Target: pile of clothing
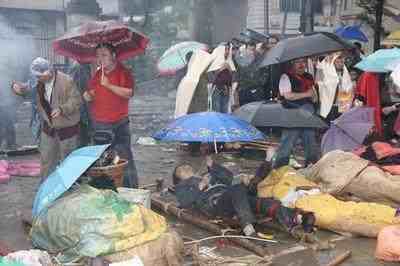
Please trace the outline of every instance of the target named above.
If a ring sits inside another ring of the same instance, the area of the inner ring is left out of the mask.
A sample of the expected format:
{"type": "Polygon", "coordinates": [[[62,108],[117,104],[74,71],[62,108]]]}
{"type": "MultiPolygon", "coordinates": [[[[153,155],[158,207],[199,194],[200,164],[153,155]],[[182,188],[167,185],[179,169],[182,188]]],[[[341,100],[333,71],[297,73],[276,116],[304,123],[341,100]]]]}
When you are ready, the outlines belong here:
{"type": "Polygon", "coordinates": [[[9,181],[12,175],[13,176],[39,176],[40,172],[40,165],[39,161],[35,160],[13,161],[4,160],[0,160],[0,183],[5,183],[9,181]]]}
{"type": "Polygon", "coordinates": [[[377,165],[386,171],[392,174],[400,175],[400,148],[392,147],[392,145],[388,143],[382,142],[375,142],[370,145],[359,149],[355,151],[355,154],[359,155],[360,157],[369,161],[377,165]]]}

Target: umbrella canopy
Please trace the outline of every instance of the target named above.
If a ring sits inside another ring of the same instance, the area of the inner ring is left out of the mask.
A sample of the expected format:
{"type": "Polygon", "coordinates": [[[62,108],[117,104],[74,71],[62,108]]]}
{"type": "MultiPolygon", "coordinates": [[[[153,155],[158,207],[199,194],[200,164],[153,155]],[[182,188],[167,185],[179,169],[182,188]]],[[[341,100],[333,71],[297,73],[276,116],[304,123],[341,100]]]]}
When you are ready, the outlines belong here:
{"type": "Polygon", "coordinates": [[[85,23],[72,29],[67,33],[54,41],[53,44],[54,51],[58,54],[72,58],[81,63],[89,63],[96,60],[95,47],[101,43],[111,43],[116,48],[117,54],[117,58],[120,60],[124,60],[137,55],[144,53],[145,50],[149,42],[149,38],[138,31],[119,22],[112,20],[108,21],[93,21],[85,23]]]}
{"type": "Polygon", "coordinates": [[[398,30],[393,32],[381,42],[383,43],[381,44],[388,45],[392,45],[399,46],[400,44],[400,30],[398,30]]]}
{"type": "Polygon", "coordinates": [[[187,63],[185,57],[188,52],[193,52],[199,50],[208,51],[208,45],[202,43],[191,41],[187,42],[182,42],[175,45],[166,50],[159,60],[157,64],[158,71],[160,75],[164,76],[169,75],[174,75],[178,70],[184,68],[187,63]]]}
{"type": "Polygon", "coordinates": [[[366,35],[361,31],[360,26],[343,26],[338,28],[337,28],[334,33],[340,37],[344,39],[350,40],[354,40],[364,42],[368,42],[368,39],[366,35]]]}
{"type": "Polygon", "coordinates": [[[363,59],[362,61],[355,65],[355,67],[367,72],[384,73],[388,72],[387,66],[396,60],[400,59],[400,49],[396,48],[392,48],[394,49],[382,49],[378,50],[372,54],[363,59]]]}
{"type": "Polygon", "coordinates": [[[264,67],[275,64],[287,62],[295,59],[319,55],[354,48],[352,44],[346,41],[334,34],[325,32],[318,33],[313,33],[303,36],[293,38],[289,38],[281,41],[276,44],[272,49],[270,49],[263,60],[258,67],[264,67]]]}
{"type": "Polygon", "coordinates": [[[400,58],[395,60],[394,60],[389,63],[385,66],[385,69],[389,71],[390,72],[395,70],[400,64],[400,58]]]}
{"type": "Polygon", "coordinates": [[[271,36],[270,35],[266,35],[264,34],[249,28],[245,28],[247,29],[245,31],[240,33],[240,35],[246,37],[246,39],[247,39],[258,42],[267,42],[271,36]]]}
{"type": "Polygon", "coordinates": [[[98,145],[96,146],[87,146],[74,151],[70,154],[65,159],[56,169],[40,186],[34,200],[32,213],[33,217],[39,215],[41,211],[54,201],[70,188],[77,179],[97,160],[98,160],[103,153],[110,145],[98,145]]]}
{"type": "Polygon", "coordinates": [[[361,146],[365,138],[369,133],[369,132],[374,125],[374,109],[366,107],[356,107],[344,113],[337,119],[333,121],[330,128],[324,135],[321,142],[321,150],[323,154],[327,153],[331,151],[336,150],[350,151],[355,149],[361,146]]]}
{"type": "Polygon", "coordinates": [[[400,62],[393,70],[393,71],[390,76],[391,76],[392,79],[394,84],[398,87],[400,87],[400,62]]]}
{"type": "Polygon", "coordinates": [[[192,142],[201,142],[205,143],[222,142],[246,142],[263,139],[266,137],[261,132],[246,122],[232,115],[215,112],[202,112],[183,116],[177,119],[153,135],[153,138],[163,141],[192,142]]]}
{"type": "Polygon", "coordinates": [[[284,108],[280,103],[272,102],[254,102],[241,106],[234,114],[240,118],[250,123],[256,127],[270,127],[293,128],[324,128],[328,125],[319,117],[306,110],[298,108],[284,108]]]}

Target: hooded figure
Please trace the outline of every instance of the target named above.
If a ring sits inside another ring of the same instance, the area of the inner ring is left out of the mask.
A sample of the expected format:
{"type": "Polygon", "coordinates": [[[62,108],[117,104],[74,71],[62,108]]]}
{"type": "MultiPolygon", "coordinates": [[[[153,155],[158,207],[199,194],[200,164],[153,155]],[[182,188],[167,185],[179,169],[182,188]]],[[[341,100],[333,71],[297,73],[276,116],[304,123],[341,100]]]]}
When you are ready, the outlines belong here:
{"type": "Polygon", "coordinates": [[[380,90],[380,82],[378,74],[369,72],[364,72],[360,77],[357,84],[356,91],[356,98],[362,102],[365,106],[374,108],[374,116],[376,132],[380,137],[383,133],[382,120],[381,114],[382,115],[381,105],[380,90]]]}
{"type": "Polygon", "coordinates": [[[205,111],[207,110],[207,91],[206,85],[203,81],[202,75],[208,67],[212,60],[212,56],[208,53],[202,50],[198,50],[193,53],[190,59],[187,66],[187,71],[185,75],[178,85],[176,99],[175,114],[175,118],[185,115],[189,113],[205,111]]]}
{"type": "Polygon", "coordinates": [[[335,61],[342,59],[340,54],[337,54],[332,57],[327,57],[321,62],[320,62],[318,67],[319,69],[317,77],[317,82],[319,87],[320,115],[325,118],[330,114],[334,106],[338,108],[338,113],[337,111],[336,117],[332,117],[333,119],[337,118],[338,114],[348,110],[351,106],[352,98],[353,84],[347,68],[344,64],[341,64],[341,69],[336,66],[335,61]],[[343,102],[345,94],[346,95],[351,97],[348,97],[347,105],[343,102]]]}
{"type": "Polygon", "coordinates": [[[229,43],[226,45],[221,45],[214,49],[212,54],[213,60],[208,70],[208,94],[209,110],[224,113],[231,113],[234,108],[238,105],[238,97],[236,89],[238,85],[236,68],[232,58],[232,48],[229,43]]]}

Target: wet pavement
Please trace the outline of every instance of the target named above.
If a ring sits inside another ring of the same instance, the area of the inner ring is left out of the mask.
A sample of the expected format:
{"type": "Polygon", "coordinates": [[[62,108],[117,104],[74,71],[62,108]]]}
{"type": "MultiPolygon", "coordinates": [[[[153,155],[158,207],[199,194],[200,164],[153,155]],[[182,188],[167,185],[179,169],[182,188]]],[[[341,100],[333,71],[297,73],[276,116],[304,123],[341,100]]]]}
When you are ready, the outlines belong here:
{"type": "MultiPolygon", "coordinates": [[[[34,194],[39,182],[39,178],[25,177],[13,177],[9,184],[0,184],[0,239],[14,249],[25,249],[30,248],[30,241],[20,221],[21,213],[30,211],[34,194]]],[[[176,165],[183,162],[188,162],[195,166],[196,170],[200,173],[205,171],[205,166],[201,157],[191,155],[176,144],[146,145],[138,145],[134,144],[133,149],[141,185],[154,183],[157,178],[163,178],[166,184],[171,184],[171,173],[176,165]]],[[[277,261],[275,265],[317,265],[316,260],[321,265],[325,265],[338,255],[348,250],[352,250],[352,257],[340,265],[352,266],[396,265],[394,264],[377,262],[373,257],[376,242],[374,239],[358,238],[351,238],[336,242],[336,248],[328,251],[315,252],[311,251],[295,253],[292,257],[288,257],[289,261],[277,261]],[[315,255],[316,261],[312,260],[315,255]]],[[[174,103],[173,98],[161,93],[149,96],[142,93],[135,98],[131,105],[131,118],[132,140],[136,140],[142,136],[147,136],[163,125],[172,118],[174,103]]],[[[258,156],[253,154],[252,158],[244,158],[238,154],[218,154],[215,159],[228,166],[235,172],[253,173],[257,165],[261,163],[261,159],[254,159],[258,156]]],[[[17,130],[17,140],[20,145],[27,145],[32,144],[29,127],[30,105],[27,103],[20,106],[19,110],[17,130]]],[[[168,217],[171,224],[181,235],[193,239],[198,239],[209,235],[208,233],[193,226],[178,221],[172,217],[168,217]]],[[[267,244],[266,248],[273,254],[295,246],[296,242],[285,233],[266,228],[266,232],[275,234],[275,239],[282,243],[276,244],[267,244]]],[[[222,248],[217,241],[209,241],[201,244],[216,248],[215,253],[231,256],[248,255],[247,251],[229,245],[222,248]]],[[[318,235],[321,239],[327,239],[338,238],[336,234],[319,230],[318,235]]],[[[39,156],[30,156],[26,157],[15,157],[9,159],[31,159],[39,156]]]]}

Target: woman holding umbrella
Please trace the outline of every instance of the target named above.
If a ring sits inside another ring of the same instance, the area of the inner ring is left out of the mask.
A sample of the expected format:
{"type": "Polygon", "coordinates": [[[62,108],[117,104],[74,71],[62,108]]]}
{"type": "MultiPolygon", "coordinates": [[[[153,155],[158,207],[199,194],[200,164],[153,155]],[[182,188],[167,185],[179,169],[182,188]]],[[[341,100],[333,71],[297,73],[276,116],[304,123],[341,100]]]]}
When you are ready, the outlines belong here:
{"type": "Polygon", "coordinates": [[[131,145],[128,112],[129,99],[133,96],[134,84],[134,79],[130,70],[124,67],[123,64],[116,59],[116,52],[114,46],[108,43],[100,44],[96,47],[96,53],[97,61],[100,67],[89,82],[88,89],[83,96],[85,100],[91,103],[90,107],[95,131],[109,131],[114,138],[115,148],[123,158],[128,159],[128,170],[125,174],[124,179],[124,186],[129,187],[138,187],[138,182],[137,173],[131,149],[131,145]]]}

